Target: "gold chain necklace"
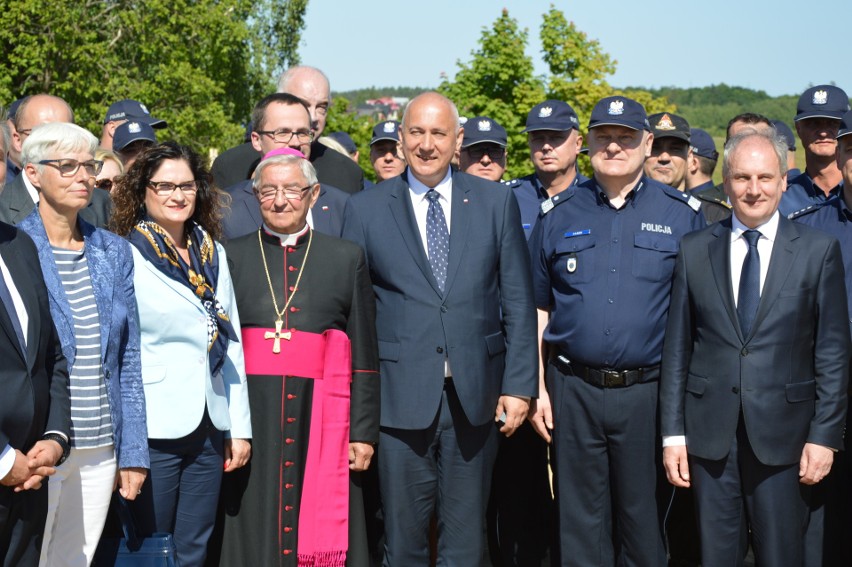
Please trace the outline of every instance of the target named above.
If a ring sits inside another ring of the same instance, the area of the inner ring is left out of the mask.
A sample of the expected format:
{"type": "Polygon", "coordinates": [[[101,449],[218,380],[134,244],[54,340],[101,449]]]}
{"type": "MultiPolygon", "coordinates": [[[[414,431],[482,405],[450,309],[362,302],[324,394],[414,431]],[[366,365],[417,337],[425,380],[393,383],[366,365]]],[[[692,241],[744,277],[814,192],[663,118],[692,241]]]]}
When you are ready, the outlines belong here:
{"type": "Polygon", "coordinates": [[[264,249],[261,234],[262,228],[258,230],[258,240],[266,276],[275,312],[277,317],[275,323],[275,331],[264,333],[264,339],[274,339],[273,346],[273,353],[276,354],[280,353],[280,339],[291,340],[291,332],[282,332],[282,328],[283,324],[282,317],[290,305],[293,298],[298,290],[300,281],[309,255],[312,241],[312,229],[308,228],[308,232],[309,236],[305,254],[292,292],[287,299],[283,308],[279,311],[275,292],[272,284],[264,249]]]}

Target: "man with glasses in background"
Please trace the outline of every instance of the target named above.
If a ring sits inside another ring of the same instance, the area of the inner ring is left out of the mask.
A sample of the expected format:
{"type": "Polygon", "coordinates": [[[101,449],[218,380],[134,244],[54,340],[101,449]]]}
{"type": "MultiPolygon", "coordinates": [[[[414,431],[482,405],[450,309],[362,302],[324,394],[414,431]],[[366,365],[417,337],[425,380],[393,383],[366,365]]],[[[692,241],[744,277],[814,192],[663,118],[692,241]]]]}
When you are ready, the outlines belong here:
{"type": "MultiPolygon", "coordinates": [[[[16,111],[14,122],[15,131],[12,140],[13,147],[19,151],[32,130],[40,125],[55,122],[63,122],[74,123],[74,114],[67,102],[58,97],[46,94],[36,94],[28,97],[21,102],[16,111]]],[[[0,194],[0,221],[15,224],[24,219],[33,209],[39,198],[36,190],[24,175],[18,175],[0,194]]],[[[110,216],[111,204],[109,193],[96,188],[88,206],[79,213],[80,217],[96,227],[105,227],[110,216]]]]}

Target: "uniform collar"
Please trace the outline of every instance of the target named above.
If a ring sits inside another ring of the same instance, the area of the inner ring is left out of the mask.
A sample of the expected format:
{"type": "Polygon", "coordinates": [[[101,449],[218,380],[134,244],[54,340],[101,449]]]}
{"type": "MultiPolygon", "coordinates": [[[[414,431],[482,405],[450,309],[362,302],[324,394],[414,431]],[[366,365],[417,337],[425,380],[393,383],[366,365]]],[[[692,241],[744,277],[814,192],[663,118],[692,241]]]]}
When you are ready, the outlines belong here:
{"type": "MultiPolygon", "coordinates": [[[[643,175],[632,189],[627,194],[625,197],[625,206],[635,206],[636,200],[642,194],[647,193],[642,189],[648,185],[648,179],[643,175]]],[[[610,201],[603,189],[602,190],[593,176],[593,179],[596,197],[599,205],[605,205],[611,207],[610,201]]]]}
{"type": "Polygon", "coordinates": [[[283,247],[286,246],[294,246],[298,244],[308,232],[310,228],[306,222],[305,227],[296,233],[290,234],[276,232],[271,229],[264,223],[262,227],[262,233],[266,241],[273,244],[277,244],[283,247]]]}

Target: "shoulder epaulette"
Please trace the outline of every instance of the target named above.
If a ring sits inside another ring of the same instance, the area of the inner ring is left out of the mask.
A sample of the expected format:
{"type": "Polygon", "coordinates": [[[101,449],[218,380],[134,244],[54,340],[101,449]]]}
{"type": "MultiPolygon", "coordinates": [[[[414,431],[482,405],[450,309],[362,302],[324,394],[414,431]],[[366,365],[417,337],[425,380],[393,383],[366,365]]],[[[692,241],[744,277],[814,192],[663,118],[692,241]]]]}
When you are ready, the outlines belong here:
{"type": "Polygon", "coordinates": [[[501,183],[513,189],[519,186],[523,183],[523,179],[521,178],[513,178],[515,179],[507,180],[502,180],[501,183]]]}
{"type": "Polygon", "coordinates": [[[787,218],[791,220],[805,215],[817,210],[822,207],[826,203],[814,203],[809,206],[799,210],[793,212],[787,215],[787,218]]]}
{"type": "Polygon", "coordinates": [[[724,207],[730,210],[732,207],[728,201],[718,198],[713,195],[701,193],[698,193],[692,196],[700,201],[716,204],[724,207]]]}
{"type": "Polygon", "coordinates": [[[700,212],[701,205],[700,201],[695,197],[686,192],[683,192],[664,184],[660,183],[657,185],[661,187],[665,195],[688,206],[696,213],[700,212]]]}

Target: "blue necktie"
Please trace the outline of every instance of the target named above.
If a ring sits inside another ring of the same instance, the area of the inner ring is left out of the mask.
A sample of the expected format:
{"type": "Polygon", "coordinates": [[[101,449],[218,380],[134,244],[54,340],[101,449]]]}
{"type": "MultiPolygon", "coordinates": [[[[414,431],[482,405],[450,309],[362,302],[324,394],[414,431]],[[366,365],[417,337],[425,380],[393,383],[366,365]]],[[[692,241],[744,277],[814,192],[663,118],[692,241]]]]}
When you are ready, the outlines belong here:
{"type": "Polygon", "coordinates": [[[427,250],[432,271],[441,292],[443,293],[447,275],[447,271],[449,247],[449,232],[443,209],[439,201],[440,194],[432,188],[425,194],[429,201],[429,205],[426,222],[427,250]]]}
{"type": "Polygon", "coordinates": [[[20,321],[9,290],[1,272],[0,275],[0,300],[8,314],[18,339],[21,351],[26,357],[26,345],[20,321]]]}
{"type": "Polygon", "coordinates": [[[760,300],[760,259],[757,244],[761,234],[756,230],[748,230],[743,233],[743,238],[747,241],[749,248],[741,272],[737,309],[738,316],[743,337],[748,337],[755,317],[760,300]]]}

